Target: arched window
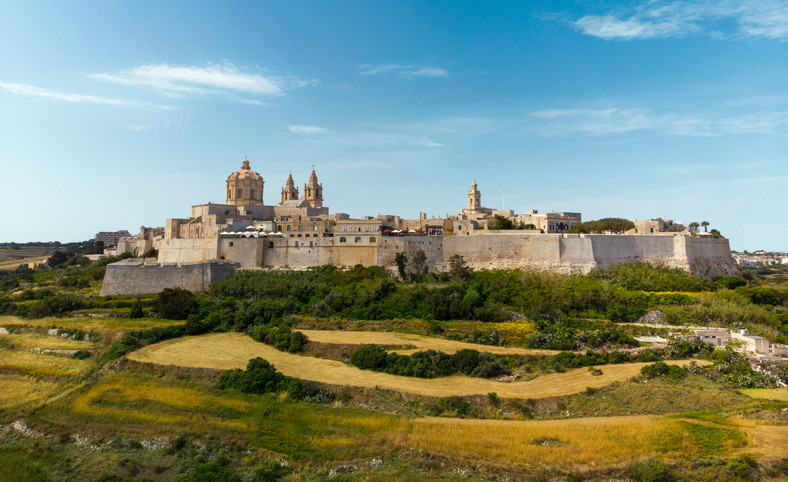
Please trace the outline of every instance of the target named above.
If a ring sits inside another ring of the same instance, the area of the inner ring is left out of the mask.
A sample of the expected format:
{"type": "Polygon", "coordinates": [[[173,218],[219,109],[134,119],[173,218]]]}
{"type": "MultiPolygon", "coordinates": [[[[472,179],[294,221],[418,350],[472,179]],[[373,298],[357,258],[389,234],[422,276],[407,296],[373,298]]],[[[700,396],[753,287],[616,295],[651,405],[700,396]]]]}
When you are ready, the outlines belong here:
{"type": "Polygon", "coordinates": [[[281,232],[282,230],[282,226],[280,225],[277,226],[277,231],[281,232]]]}
{"type": "Polygon", "coordinates": [[[291,225],[287,225],[286,229],[288,232],[291,231],[291,225]]]}
{"type": "Polygon", "coordinates": [[[344,243],[346,242],[346,238],[344,237],[340,237],[339,240],[340,243],[344,243]]]}
{"type": "Polygon", "coordinates": [[[241,199],[242,197],[243,192],[242,188],[238,188],[236,194],[236,199],[241,199]]]}
{"type": "Polygon", "coordinates": [[[355,237],[355,238],[354,242],[356,243],[360,243],[361,241],[361,237],[355,237]]]}

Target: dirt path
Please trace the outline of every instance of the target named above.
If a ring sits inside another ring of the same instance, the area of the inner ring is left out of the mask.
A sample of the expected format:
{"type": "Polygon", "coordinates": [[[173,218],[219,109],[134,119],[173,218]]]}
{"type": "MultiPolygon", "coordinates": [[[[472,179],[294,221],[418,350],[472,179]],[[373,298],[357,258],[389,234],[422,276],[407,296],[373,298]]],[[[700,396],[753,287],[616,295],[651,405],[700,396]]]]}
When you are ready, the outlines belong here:
{"type": "Polygon", "coordinates": [[[326,343],[358,345],[374,344],[381,345],[408,345],[416,347],[412,349],[396,349],[390,351],[402,354],[409,354],[430,349],[452,354],[461,349],[472,349],[497,354],[534,355],[555,355],[559,351],[493,346],[462,342],[445,339],[414,334],[389,332],[313,330],[299,329],[312,341],[326,343]]]}
{"type": "Polygon", "coordinates": [[[193,337],[178,338],[147,346],[128,355],[131,360],[156,364],[221,369],[244,368],[249,359],[260,356],[270,362],[283,374],[303,379],[337,385],[387,389],[429,396],[473,395],[494,392],[504,398],[541,398],[571,394],[585,391],[586,387],[599,388],[636,375],[646,363],[637,363],[598,366],[603,375],[594,376],[585,368],[561,373],[545,375],[529,381],[508,383],[462,376],[453,376],[434,379],[425,379],[392,375],[359,369],[337,361],[303,356],[282,352],[239,333],[217,333],[193,337]]]}

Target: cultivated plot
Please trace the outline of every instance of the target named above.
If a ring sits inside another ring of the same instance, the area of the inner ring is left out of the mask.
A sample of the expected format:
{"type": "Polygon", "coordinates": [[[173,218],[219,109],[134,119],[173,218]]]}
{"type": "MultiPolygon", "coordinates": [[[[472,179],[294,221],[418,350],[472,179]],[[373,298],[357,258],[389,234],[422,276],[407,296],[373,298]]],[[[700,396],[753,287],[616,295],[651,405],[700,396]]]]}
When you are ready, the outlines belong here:
{"type": "Polygon", "coordinates": [[[599,388],[636,375],[646,363],[634,363],[598,366],[603,374],[595,376],[586,368],[546,375],[527,381],[506,382],[462,376],[453,376],[431,379],[399,376],[359,369],[334,360],[323,359],[281,352],[270,346],[255,341],[245,335],[237,333],[217,333],[206,335],[174,339],[147,346],[128,355],[131,360],[156,364],[219,369],[245,368],[249,358],[260,357],[266,359],[285,375],[335,385],[388,389],[428,396],[467,396],[494,392],[504,398],[540,398],[573,394],[584,391],[587,387],[599,388]]]}

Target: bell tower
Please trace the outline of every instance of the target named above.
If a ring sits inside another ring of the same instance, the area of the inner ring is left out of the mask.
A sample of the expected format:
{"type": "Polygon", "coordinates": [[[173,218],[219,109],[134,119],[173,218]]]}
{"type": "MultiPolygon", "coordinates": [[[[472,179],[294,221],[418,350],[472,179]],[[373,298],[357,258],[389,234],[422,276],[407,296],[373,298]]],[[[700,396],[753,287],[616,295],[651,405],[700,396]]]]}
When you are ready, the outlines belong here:
{"type": "Polygon", "coordinates": [[[481,203],[481,192],[477,188],[477,184],[475,179],[472,184],[471,189],[468,194],[468,211],[477,211],[482,208],[481,203]]]}
{"type": "Polygon", "coordinates": [[[321,208],[323,205],[323,188],[321,183],[320,185],[313,166],[313,169],[309,179],[309,183],[304,186],[304,194],[305,200],[309,202],[310,206],[314,208],[321,208]]]}
{"type": "Polygon", "coordinates": [[[299,194],[298,189],[295,187],[293,178],[291,173],[290,173],[286,182],[286,184],[281,193],[281,205],[287,201],[298,200],[299,194]]]}

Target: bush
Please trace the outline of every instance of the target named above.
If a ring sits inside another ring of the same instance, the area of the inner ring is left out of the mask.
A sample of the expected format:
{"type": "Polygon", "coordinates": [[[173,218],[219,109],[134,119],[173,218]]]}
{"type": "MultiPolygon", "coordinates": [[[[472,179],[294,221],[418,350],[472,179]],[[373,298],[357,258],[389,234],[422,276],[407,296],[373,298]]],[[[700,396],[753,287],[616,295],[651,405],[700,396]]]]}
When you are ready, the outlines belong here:
{"type": "Polygon", "coordinates": [[[33,318],[39,318],[49,316],[62,316],[72,311],[80,309],[84,307],[84,302],[78,296],[71,294],[55,294],[34,302],[26,306],[26,316],[33,318]]]}
{"type": "Polygon", "coordinates": [[[654,459],[647,459],[633,466],[629,472],[629,476],[636,482],[670,482],[674,480],[669,467],[658,460],[654,459]]]}
{"type": "Polygon", "coordinates": [[[178,288],[165,288],[159,295],[155,306],[155,310],[161,317],[169,319],[184,320],[191,314],[197,313],[198,309],[198,304],[195,295],[190,291],[178,288]]]}
{"type": "Polygon", "coordinates": [[[133,319],[143,318],[145,316],[143,308],[141,303],[139,299],[137,299],[137,300],[132,307],[130,311],[129,317],[133,319]]]}
{"type": "Polygon", "coordinates": [[[688,372],[681,367],[676,365],[669,365],[664,362],[659,361],[651,365],[644,366],[641,370],[641,374],[643,375],[648,379],[656,378],[679,379],[685,378],[688,372]]]}
{"type": "Polygon", "coordinates": [[[317,384],[310,382],[305,382],[299,379],[282,375],[268,361],[258,357],[249,361],[246,370],[234,369],[222,374],[217,384],[218,389],[234,389],[246,393],[257,394],[287,392],[294,400],[304,400],[319,403],[331,403],[337,395],[333,391],[321,388],[317,384]]]}
{"type": "Polygon", "coordinates": [[[77,350],[72,356],[73,359],[77,359],[81,360],[86,359],[91,357],[91,352],[87,350],[77,350]]]}

